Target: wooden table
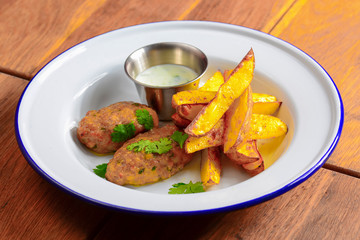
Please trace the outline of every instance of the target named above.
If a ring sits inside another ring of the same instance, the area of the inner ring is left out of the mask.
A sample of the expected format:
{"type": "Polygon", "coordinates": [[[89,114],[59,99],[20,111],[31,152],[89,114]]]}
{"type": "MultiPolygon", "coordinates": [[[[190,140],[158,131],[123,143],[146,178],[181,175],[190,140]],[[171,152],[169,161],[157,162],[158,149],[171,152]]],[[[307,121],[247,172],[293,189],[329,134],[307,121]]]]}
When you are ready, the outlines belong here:
{"type": "Polygon", "coordinates": [[[0,145],[2,149],[0,165],[1,192],[0,197],[0,239],[360,239],[360,157],[360,99],[357,95],[360,88],[360,1],[324,0],[231,0],[227,1],[213,0],[185,0],[179,1],[157,0],[151,1],[91,0],[77,1],[67,0],[59,1],[37,0],[0,0],[0,145]],[[274,199],[252,207],[222,214],[185,217],[167,217],[145,216],[113,211],[86,203],[63,192],[43,179],[30,167],[18,148],[14,133],[14,116],[18,99],[31,78],[51,59],[68,48],[91,37],[112,30],[136,24],[166,20],[205,20],[229,23],[253,28],[283,39],[305,51],[321,64],[333,78],[343,98],[345,110],[345,123],[339,144],[325,165],[309,179],[294,189],[274,199]]]}

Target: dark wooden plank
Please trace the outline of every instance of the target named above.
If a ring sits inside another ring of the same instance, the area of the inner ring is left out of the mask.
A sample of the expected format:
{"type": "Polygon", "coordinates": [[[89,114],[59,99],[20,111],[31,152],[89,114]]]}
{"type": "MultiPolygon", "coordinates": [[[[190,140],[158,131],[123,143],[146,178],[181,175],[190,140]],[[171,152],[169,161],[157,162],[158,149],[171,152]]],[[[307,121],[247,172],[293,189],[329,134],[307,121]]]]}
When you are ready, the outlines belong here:
{"type": "Polygon", "coordinates": [[[102,208],[85,203],[63,192],[47,182],[38,175],[30,166],[21,154],[16,141],[14,131],[14,118],[16,106],[19,98],[28,81],[0,74],[0,121],[0,145],[2,149],[0,165],[0,226],[1,238],[6,239],[84,239],[95,234],[98,228],[107,217],[110,212],[102,208]]]}
{"type": "Polygon", "coordinates": [[[358,213],[360,209],[360,179],[322,169],[307,181],[290,191],[274,199],[252,207],[223,214],[182,217],[157,217],[123,214],[119,213],[113,216],[109,222],[95,239],[199,239],[357,239],[360,233],[360,217],[358,213]]]}
{"type": "Polygon", "coordinates": [[[360,99],[357,95],[360,90],[360,63],[358,54],[360,51],[360,14],[359,16],[360,4],[359,0],[345,3],[339,0],[309,1],[299,0],[287,13],[278,24],[270,33],[292,43],[309,54],[323,66],[328,72],[338,87],[344,103],[345,117],[344,127],[340,141],[334,152],[327,162],[326,167],[346,173],[355,176],[360,176],[360,161],[359,157],[360,141],[360,120],[359,116],[360,108],[360,99]]]}

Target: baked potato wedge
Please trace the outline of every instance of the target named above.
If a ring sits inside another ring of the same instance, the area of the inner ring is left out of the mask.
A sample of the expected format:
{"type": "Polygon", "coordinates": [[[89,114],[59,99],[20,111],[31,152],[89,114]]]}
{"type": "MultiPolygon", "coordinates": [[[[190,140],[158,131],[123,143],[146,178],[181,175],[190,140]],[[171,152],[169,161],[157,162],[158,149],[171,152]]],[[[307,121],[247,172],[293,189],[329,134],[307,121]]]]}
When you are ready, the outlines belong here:
{"type": "Polygon", "coordinates": [[[242,166],[243,168],[249,175],[254,176],[264,171],[264,164],[263,159],[259,159],[258,161],[252,163],[244,164],[242,166]]]}
{"type": "Polygon", "coordinates": [[[194,120],[191,122],[185,130],[186,133],[191,136],[200,136],[204,135],[211,130],[218,121],[222,118],[225,113],[229,108],[236,98],[240,97],[240,96],[250,84],[253,78],[253,74],[255,65],[255,60],[252,48],[243,59],[233,71],[230,76],[228,80],[223,84],[221,86],[216,94],[215,98],[211,100],[207,106],[201,110],[194,120]]]}
{"type": "Polygon", "coordinates": [[[243,93],[239,98],[237,98],[226,112],[225,115],[225,125],[224,140],[224,144],[223,148],[225,154],[233,147],[235,147],[241,144],[245,138],[247,133],[249,130],[253,104],[252,99],[252,93],[250,85],[243,93]]]}
{"type": "Polygon", "coordinates": [[[225,70],[223,75],[224,77],[224,81],[227,81],[229,78],[233,70],[225,70]]]}
{"type": "Polygon", "coordinates": [[[213,185],[219,184],[222,169],[221,162],[221,156],[219,147],[212,147],[202,150],[201,155],[201,164],[200,168],[201,174],[201,180],[203,184],[205,187],[209,187],[213,185]]]}
{"type": "MultiPolygon", "coordinates": [[[[215,97],[216,93],[215,91],[210,91],[212,92],[206,91],[193,90],[191,91],[186,91],[186,93],[180,93],[175,94],[176,100],[173,100],[173,106],[178,107],[184,105],[192,105],[201,104],[205,106],[207,104],[215,97]],[[196,95],[195,98],[192,94],[196,95]]],[[[275,113],[278,108],[282,105],[282,101],[278,101],[276,97],[271,95],[259,93],[252,93],[254,106],[253,107],[253,113],[270,115],[275,113]]]]}
{"type": "Polygon", "coordinates": [[[207,105],[207,104],[198,103],[196,104],[186,104],[178,106],[177,105],[176,111],[181,117],[189,120],[192,121],[201,110],[201,109],[207,105]]]}
{"type": "Polygon", "coordinates": [[[245,140],[243,144],[242,144],[237,148],[230,151],[226,153],[226,155],[231,161],[237,165],[240,165],[254,162],[258,161],[261,157],[257,147],[257,141],[255,140],[245,140]]]}
{"type": "Polygon", "coordinates": [[[253,100],[254,104],[253,109],[253,113],[258,114],[272,115],[273,114],[278,110],[282,103],[281,101],[278,101],[276,97],[271,95],[259,93],[253,93],[253,100]]]}
{"type": "Polygon", "coordinates": [[[277,137],[284,135],[287,133],[287,125],[280,119],[276,117],[270,115],[258,114],[252,114],[250,124],[250,129],[247,135],[248,139],[265,139],[277,137]]]}
{"type": "Polygon", "coordinates": [[[176,126],[180,128],[184,128],[188,126],[189,125],[191,121],[185,118],[181,117],[178,113],[173,113],[171,117],[173,122],[176,126]]]}
{"type": "Polygon", "coordinates": [[[212,77],[207,80],[203,86],[199,88],[199,90],[204,91],[214,91],[216,92],[224,82],[224,78],[222,73],[219,71],[217,71],[212,77]]]}
{"type": "Polygon", "coordinates": [[[184,148],[187,153],[191,153],[205,149],[211,147],[219,146],[223,144],[224,126],[224,118],[221,118],[218,122],[208,133],[203,136],[199,137],[189,136],[185,142],[184,147],[184,148]]]}
{"type": "Polygon", "coordinates": [[[175,110],[177,106],[179,106],[185,104],[210,103],[209,102],[215,97],[217,92],[215,91],[210,91],[192,90],[189,90],[185,91],[180,91],[173,95],[172,100],[172,106],[175,110]]]}

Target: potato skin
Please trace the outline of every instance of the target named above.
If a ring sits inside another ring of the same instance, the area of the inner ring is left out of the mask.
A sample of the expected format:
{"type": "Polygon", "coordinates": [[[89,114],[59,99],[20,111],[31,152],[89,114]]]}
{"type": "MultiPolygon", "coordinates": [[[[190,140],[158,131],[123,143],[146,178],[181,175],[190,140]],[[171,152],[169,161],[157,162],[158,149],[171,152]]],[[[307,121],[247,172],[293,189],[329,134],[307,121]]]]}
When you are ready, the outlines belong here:
{"type": "Polygon", "coordinates": [[[143,109],[148,110],[153,119],[154,127],[157,127],[159,122],[156,112],[152,109],[145,105],[128,101],[115,103],[101,109],[88,111],[86,115],[79,123],[77,130],[77,136],[80,142],[93,151],[100,154],[104,154],[114,152],[122,146],[123,142],[112,142],[111,135],[115,126],[121,124],[128,124],[133,122],[136,130],[135,135],[145,131],[145,127],[137,122],[137,118],[135,114],[136,110],[143,109]]]}
{"type": "Polygon", "coordinates": [[[142,185],[159,181],[171,177],[182,169],[192,159],[192,155],[185,153],[184,149],[181,149],[176,142],[172,141],[172,148],[169,152],[161,154],[140,152],[135,152],[127,150],[127,146],[138,141],[144,140],[156,141],[167,136],[169,138],[174,132],[179,130],[176,126],[171,124],[163,127],[151,130],[145,133],[140,134],[134,138],[127,141],[115,154],[108,164],[106,174],[105,176],[107,180],[119,185],[142,185]]]}

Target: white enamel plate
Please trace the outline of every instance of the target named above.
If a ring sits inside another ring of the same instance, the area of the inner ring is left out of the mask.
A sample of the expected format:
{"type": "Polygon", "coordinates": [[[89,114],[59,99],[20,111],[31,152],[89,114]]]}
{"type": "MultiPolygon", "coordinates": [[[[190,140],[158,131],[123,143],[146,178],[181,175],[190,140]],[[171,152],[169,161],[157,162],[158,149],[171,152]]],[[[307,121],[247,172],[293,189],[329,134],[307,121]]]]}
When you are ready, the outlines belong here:
{"type": "Polygon", "coordinates": [[[309,56],[295,47],[272,36],[247,28],[226,24],[210,22],[177,21],[146,24],[117,30],[101,35],[79,44],[61,54],[46,65],[32,80],[28,85],[19,101],[15,122],[17,139],[21,150],[29,163],[38,173],[50,182],[77,197],[93,203],[119,210],[158,214],[193,214],[233,210],[250,206],[270,199],[280,195],[306,180],[323,165],[334,149],[340,137],[344,118],[343,107],[341,97],[333,81],[323,68],[309,56]],[[235,168],[225,159],[222,179],[219,185],[204,193],[173,195],[167,193],[173,183],[195,181],[200,180],[199,165],[199,155],[181,172],[167,180],[141,187],[118,186],[95,175],[92,170],[97,165],[108,161],[112,156],[96,156],[83,147],[76,138],[76,128],[78,123],[88,110],[98,109],[119,101],[129,100],[139,101],[135,86],[126,76],[123,65],[128,55],[140,47],[157,42],[183,42],[198,47],[208,56],[209,67],[203,79],[205,80],[217,70],[232,69],[242,59],[250,48],[254,50],[256,62],[254,78],[252,83],[253,91],[276,95],[283,103],[278,115],[288,126],[289,132],[277,147],[264,154],[265,162],[275,162],[263,172],[251,178],[243,171],[235,168]]]}

